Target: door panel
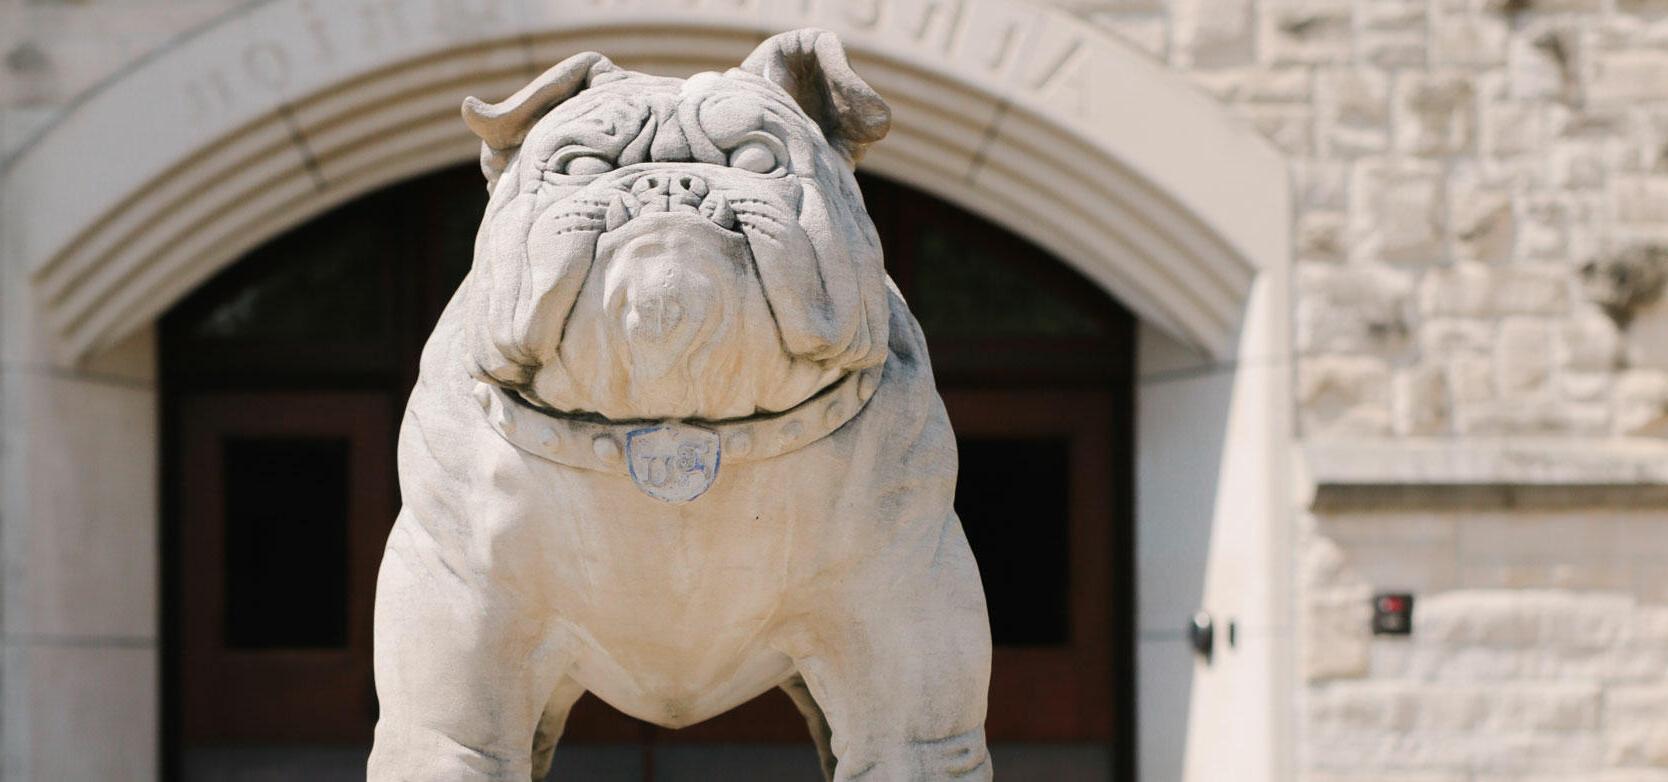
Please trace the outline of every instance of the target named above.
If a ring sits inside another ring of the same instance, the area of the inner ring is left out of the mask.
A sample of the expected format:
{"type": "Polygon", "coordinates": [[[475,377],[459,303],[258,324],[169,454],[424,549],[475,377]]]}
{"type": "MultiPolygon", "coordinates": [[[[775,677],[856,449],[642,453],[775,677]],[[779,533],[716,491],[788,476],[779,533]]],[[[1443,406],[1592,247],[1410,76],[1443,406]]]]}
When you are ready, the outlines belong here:
{"type": "Polygon", "coordinates": [[[1112,451],[1114,396],[1104,391],[1043,389],[987,390],[945,389],[942,393],[960,445],[961,464],[956,506],[978,560],[991,613],[995,646],[987,733],[1002,740],[1103,740],[1112,738],[1114,708],[1109,623],[1112,584],[1107,569],[1111,546],[1110,523],[1115,505],[1112,451]],[[1042,470],[1024,460],[1045,459],[1042,470]]]}
{"type": "Polygon", "coordinates": [[[184,739],[193,744],[278,741],[351,742],[367,741],[376,715],[370,675],[371,615],[376,567],[396,508],[389,404],[385,394],[330,393],[229,393],[192,395],[181,399],[181,547],[185,566],[180,574],[184,739]]]}

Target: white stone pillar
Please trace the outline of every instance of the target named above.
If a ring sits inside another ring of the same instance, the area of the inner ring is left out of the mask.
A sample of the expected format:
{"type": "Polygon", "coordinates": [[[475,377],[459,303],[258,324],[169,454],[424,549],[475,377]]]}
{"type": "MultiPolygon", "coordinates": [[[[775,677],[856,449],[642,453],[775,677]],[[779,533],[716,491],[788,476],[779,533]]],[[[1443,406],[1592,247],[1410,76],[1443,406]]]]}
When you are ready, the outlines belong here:
{"type": "Polygon", "coordinates": [[[9,182],[0,210],[0,777],[9,780],[149,780],[158,777],[158,449],[154,332],[148,328],[76,369],[55,366],[43,344],[44,325],[16,249],[19,235],[31,227],[16,219],[15,198],[27,196],[27,183],[9,182]]]}

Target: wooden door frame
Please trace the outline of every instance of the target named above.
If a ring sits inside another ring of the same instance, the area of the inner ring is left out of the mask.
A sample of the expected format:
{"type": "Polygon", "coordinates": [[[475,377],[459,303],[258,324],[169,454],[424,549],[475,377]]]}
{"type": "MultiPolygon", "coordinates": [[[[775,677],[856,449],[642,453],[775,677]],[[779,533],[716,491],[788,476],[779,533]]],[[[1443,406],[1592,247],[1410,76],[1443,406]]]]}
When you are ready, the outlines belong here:
{"type": "MultiPolygon", "coordinates": [[[[227,705],[202,688],[221,685],[265,667],[280,675],[288,670],[303,678],[338,676],[337,686],[358,687],[357,672],[369,665],[375,575],[395,509],[393,442],[385,394],[370,392],[241,392],[189,394],[178,399],[177,504],[176,528],[179,561],[195,565],[191,571],[178,571],[174,604],[178,612],[177,665],[194,667],[202,678],[178,692],[181,742],[212,745],[217,737],[205,725],[222,725],[219,739],[236,741],[262,722],[233,707],[211,717],[203,710],[227,705]],[[283,649],[235,652],[223,649],[225,582],[224,491],[208,487],[188,491],[183,478],[223,482],[222,446],[225,436],[267,436],[293,437],[345,436],[350,441],[347,522],[347,639],[341,649],[283,649]]],[[[318,733],[290,738],[317,743],[370,738],[359,713],[321,714],[306,726],[318,733]]],[[[286,688],[285,682],[251,679],[241,686],[286,688]]],[[[280,722],[271,735],[286,735],[301,723],[280,722]]],[[[374,699],[368,689],[361,694],[368,714],[374,715],[374,699]]]]}

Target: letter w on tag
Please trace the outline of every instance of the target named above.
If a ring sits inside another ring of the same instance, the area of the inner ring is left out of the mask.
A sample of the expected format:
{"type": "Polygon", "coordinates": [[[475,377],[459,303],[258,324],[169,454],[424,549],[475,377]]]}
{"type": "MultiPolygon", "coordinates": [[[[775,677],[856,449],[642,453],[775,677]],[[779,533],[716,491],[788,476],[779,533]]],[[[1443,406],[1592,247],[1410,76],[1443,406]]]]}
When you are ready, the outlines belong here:
{"type": "Polygon", "coordinates": [[[639,489],[650,496],[671,503],[690,502],[705,492],[717,477],[720,461],[720,439],[717,433],[701,427],[672,423],[666,423],[629,432],[626,439],[626,454],[630,476],[639,489]]]}

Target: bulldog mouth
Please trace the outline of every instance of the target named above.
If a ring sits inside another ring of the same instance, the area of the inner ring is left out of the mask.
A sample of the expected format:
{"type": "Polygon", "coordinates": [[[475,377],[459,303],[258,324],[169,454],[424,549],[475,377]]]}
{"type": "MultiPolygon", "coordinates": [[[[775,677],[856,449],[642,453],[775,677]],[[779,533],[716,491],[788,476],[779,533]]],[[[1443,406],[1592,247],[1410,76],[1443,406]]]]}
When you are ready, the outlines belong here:
{"type": "Polygon", "coordinates": [[[614,418],[592,410],[566,410],[558,409],[529,394],[529,389],[510,386],[494,386],[510,400],[530,413],[550,419],[600,425],[633,427],[656,423],[675,422],[698,426],[717,427],[749,424],[779,419],[816,406],[820,402],[831,398],[844,386],[864,381],[853,388],[859,388],[864,402],[871,395],[878,372],[875,368],[845,372],[821,386],[807,398],[787,408],[779,410],[757,409],[750,414],[723,418],[681,417],[646,417],[614,418]]]}
{"type": "Polygon", "coordinates": [[[672,193],[655,191],[641,186],[648,179],[641,179],[631,192],[617,192],[610,198],[604,221],[604,232],[616,231],[635,219],[645,215],[673,213],[693,213],[699,215],[725,231],[736,232],[739,223],[726,195],[716,191],[708,191],[704,183],[694,179],[695,187],[672,193]]]}

